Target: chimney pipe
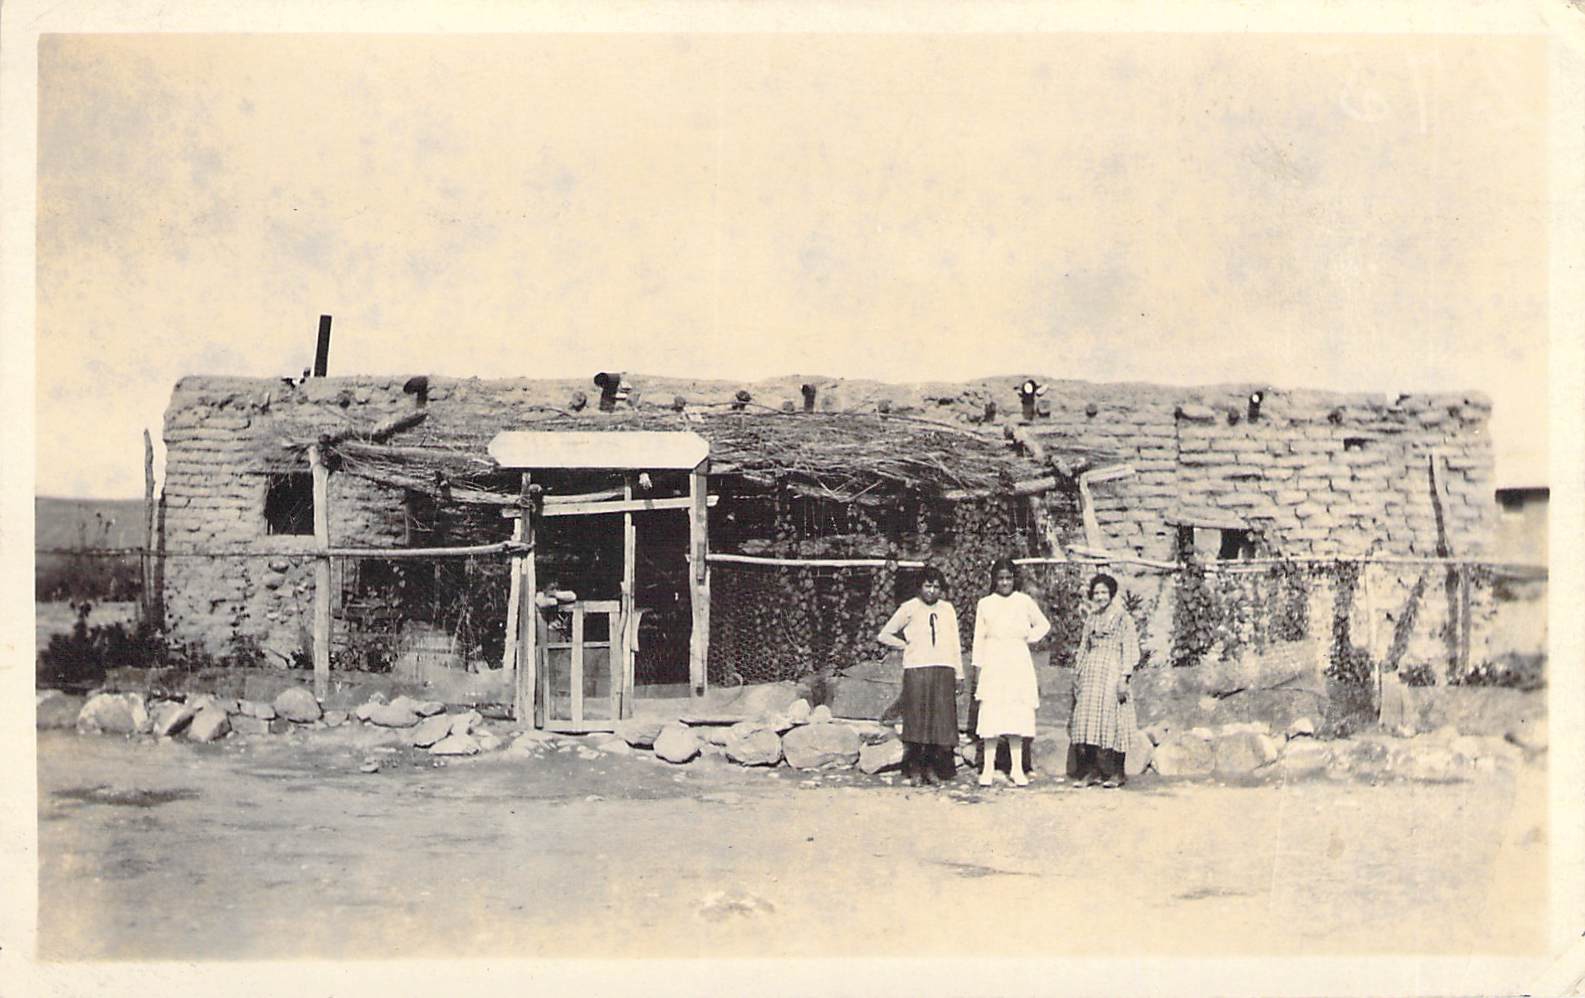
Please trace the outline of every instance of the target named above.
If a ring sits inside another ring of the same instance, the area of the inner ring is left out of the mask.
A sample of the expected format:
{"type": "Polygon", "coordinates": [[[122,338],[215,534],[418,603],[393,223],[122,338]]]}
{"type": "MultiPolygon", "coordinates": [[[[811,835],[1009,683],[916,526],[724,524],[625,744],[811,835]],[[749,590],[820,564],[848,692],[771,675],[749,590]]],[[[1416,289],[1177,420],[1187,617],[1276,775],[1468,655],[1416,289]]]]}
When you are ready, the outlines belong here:
{"type": "Polygon", "coordinates": [[[325,377],[327,372],[328,357],[332,319],[332,315],[322,314],[319,319],[318,336],[313,372],[313,377],[325,377]]]}

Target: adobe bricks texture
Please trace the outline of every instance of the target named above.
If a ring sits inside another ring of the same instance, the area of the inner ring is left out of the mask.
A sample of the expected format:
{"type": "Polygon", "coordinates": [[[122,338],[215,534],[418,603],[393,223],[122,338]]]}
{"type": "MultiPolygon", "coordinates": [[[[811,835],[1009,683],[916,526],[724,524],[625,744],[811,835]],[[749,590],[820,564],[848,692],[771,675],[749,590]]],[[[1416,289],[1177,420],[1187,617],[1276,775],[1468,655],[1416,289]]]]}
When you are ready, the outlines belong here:
{"type": "MultiPolygon", "coordinates": [[[[1174,556],[1177,524],[1239,523],[1260,534],[1273,552],[1294,557],[1353,557],[1371,555],[1487,557],[1496,520],[1488,399],[1476,393],[1382,396],[1234,385],[1195,388],[1055,381],[1048,383],[1041,416],[1025,428],[1038,442],[1103,450],[1135,469],[1132,475],[1090,488],[1106,546],[1111,550],[1166,560],[1174,556]],[[1258,415],[1251,419],[1250,394],[1263,392],[1258,415]]],[[[268,535],[263,512],[269,474],[288,470],[277,457],[284,426],[368,427],[413,410],[417,400],[402,389],[407,376],[315,378],[296,386],[279,379],[188,377],[177,383],[166,415],[164,503],[165,603],[172,635],[218,648],[237,634],[258,638],[280,664],[302,647],[313,598],[313,537],[268,535]],[[189,552],[261,551],[259,558],[186,557],[189,552]]],[[[967,424],[983,424],[988,402],[996,406],[994,432],[1019,424],[1018,376],[957,383],[890,385],[877,382],[789,377],[749,384],[630,376],[634,404],[723,403],[744,387],[761,406],[802,405],[802,384],[816,385],[821,410],[872,409],[884,400],[893,413],[967,424]]],[[[427,406],[460,408],[470,421],[504,430],[522,425],[536,406],[566,407],[575,393],[596,394],[588,380],[495,380],[430,378],[427,406]]],[[[336,546],[392,546],[402,540],[402,492],[334,473],[330,479],[331,541],[336,546]]]]}

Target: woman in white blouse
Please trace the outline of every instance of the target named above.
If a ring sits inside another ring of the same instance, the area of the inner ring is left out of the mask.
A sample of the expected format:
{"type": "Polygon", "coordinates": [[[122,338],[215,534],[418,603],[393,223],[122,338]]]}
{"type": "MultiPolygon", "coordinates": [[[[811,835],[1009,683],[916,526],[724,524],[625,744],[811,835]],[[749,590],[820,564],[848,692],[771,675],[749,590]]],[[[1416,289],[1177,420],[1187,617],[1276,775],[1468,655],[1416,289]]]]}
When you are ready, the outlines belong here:
{"type": "Polygon", "coordinates": [[[998,738],[1006,738],[1010,756],[1010,778],[1015,785],[1024,786],[1029,783],[1024,764],[1024,740],[1035,735],[1035,713],[1039,703],[1039,691],[1029,645],[1040,640],[1050,631],[1050,624],[1033,599],[1018,589],[1019,579],[1012,561],[1003,558],[992,565],[993,593],[982,598],[977,604],[971,664],[979,671],[974,695],[979,704],[976,734],[981,738],[979,786],[992,785],[998,738]]]}
{"type": "Polygon", "coordinates": [[[905,782],[934,785],[955,775],[953,751],[958,739],[956,691],[963,679],[958,621],[952,604],[943,599],[946,583],[940,570],[927,566],[921,576],[919,596],[904,603],[886,623],[877,637],[878,643],[903,651],[903,683],[902,694],[904,758],[902,766],[905,782]]]}

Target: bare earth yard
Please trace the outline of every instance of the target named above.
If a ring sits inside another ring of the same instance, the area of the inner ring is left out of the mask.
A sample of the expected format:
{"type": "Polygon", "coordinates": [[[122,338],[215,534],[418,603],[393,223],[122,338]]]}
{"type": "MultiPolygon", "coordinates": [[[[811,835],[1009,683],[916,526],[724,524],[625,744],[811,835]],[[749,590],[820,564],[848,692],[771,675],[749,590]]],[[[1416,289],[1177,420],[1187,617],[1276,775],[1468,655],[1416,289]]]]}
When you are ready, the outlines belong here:
{"type": "Polygon", "coordinates": [[[372,750],[348,729],[202,745],[39,733],[41,959],[152,959],[623,956],[1157,955],[1536,952],[1545,925],[1545,770],[1534,764],[1450,784],[1315,781],[1247,786],[1140,779],[1124,791],[1068,790],[1043,779],[1027,790],[991,789],[910,790],[850,771],[813,779],[781,768],[776,775],[707,760],[680,769],[646,758],[551,753],[541,760],[502,753],[436,768],[426,753],[386,751],[379,773],[359,772],[372,750]]]}

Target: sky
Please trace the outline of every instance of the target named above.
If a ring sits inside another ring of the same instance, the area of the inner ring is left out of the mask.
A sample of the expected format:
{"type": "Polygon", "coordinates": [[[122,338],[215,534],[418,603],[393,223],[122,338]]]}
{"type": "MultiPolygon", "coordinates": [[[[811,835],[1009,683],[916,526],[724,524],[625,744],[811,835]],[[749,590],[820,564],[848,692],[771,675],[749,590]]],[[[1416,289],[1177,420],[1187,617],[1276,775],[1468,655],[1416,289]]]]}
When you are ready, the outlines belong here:
{"type": "Polygon", "coordinates": [[[334,314],[330,373],[586,377],[598,370],[743,379],[795,373],[901,381],[1028,373],[1095,381],[1238,382],[1362,391],[1479,390],[1493,397],[1499,485],[1546,484],[1548,83],[1545,40],[1533,37],[1206,34],[752,35],[45,35],[38,50],[36,492],[50,496],[133,497],[143,494],[142,430],[158,436],[172,386],[184,374],[292,376],[311,363],[318,315],[334,314]]]}

